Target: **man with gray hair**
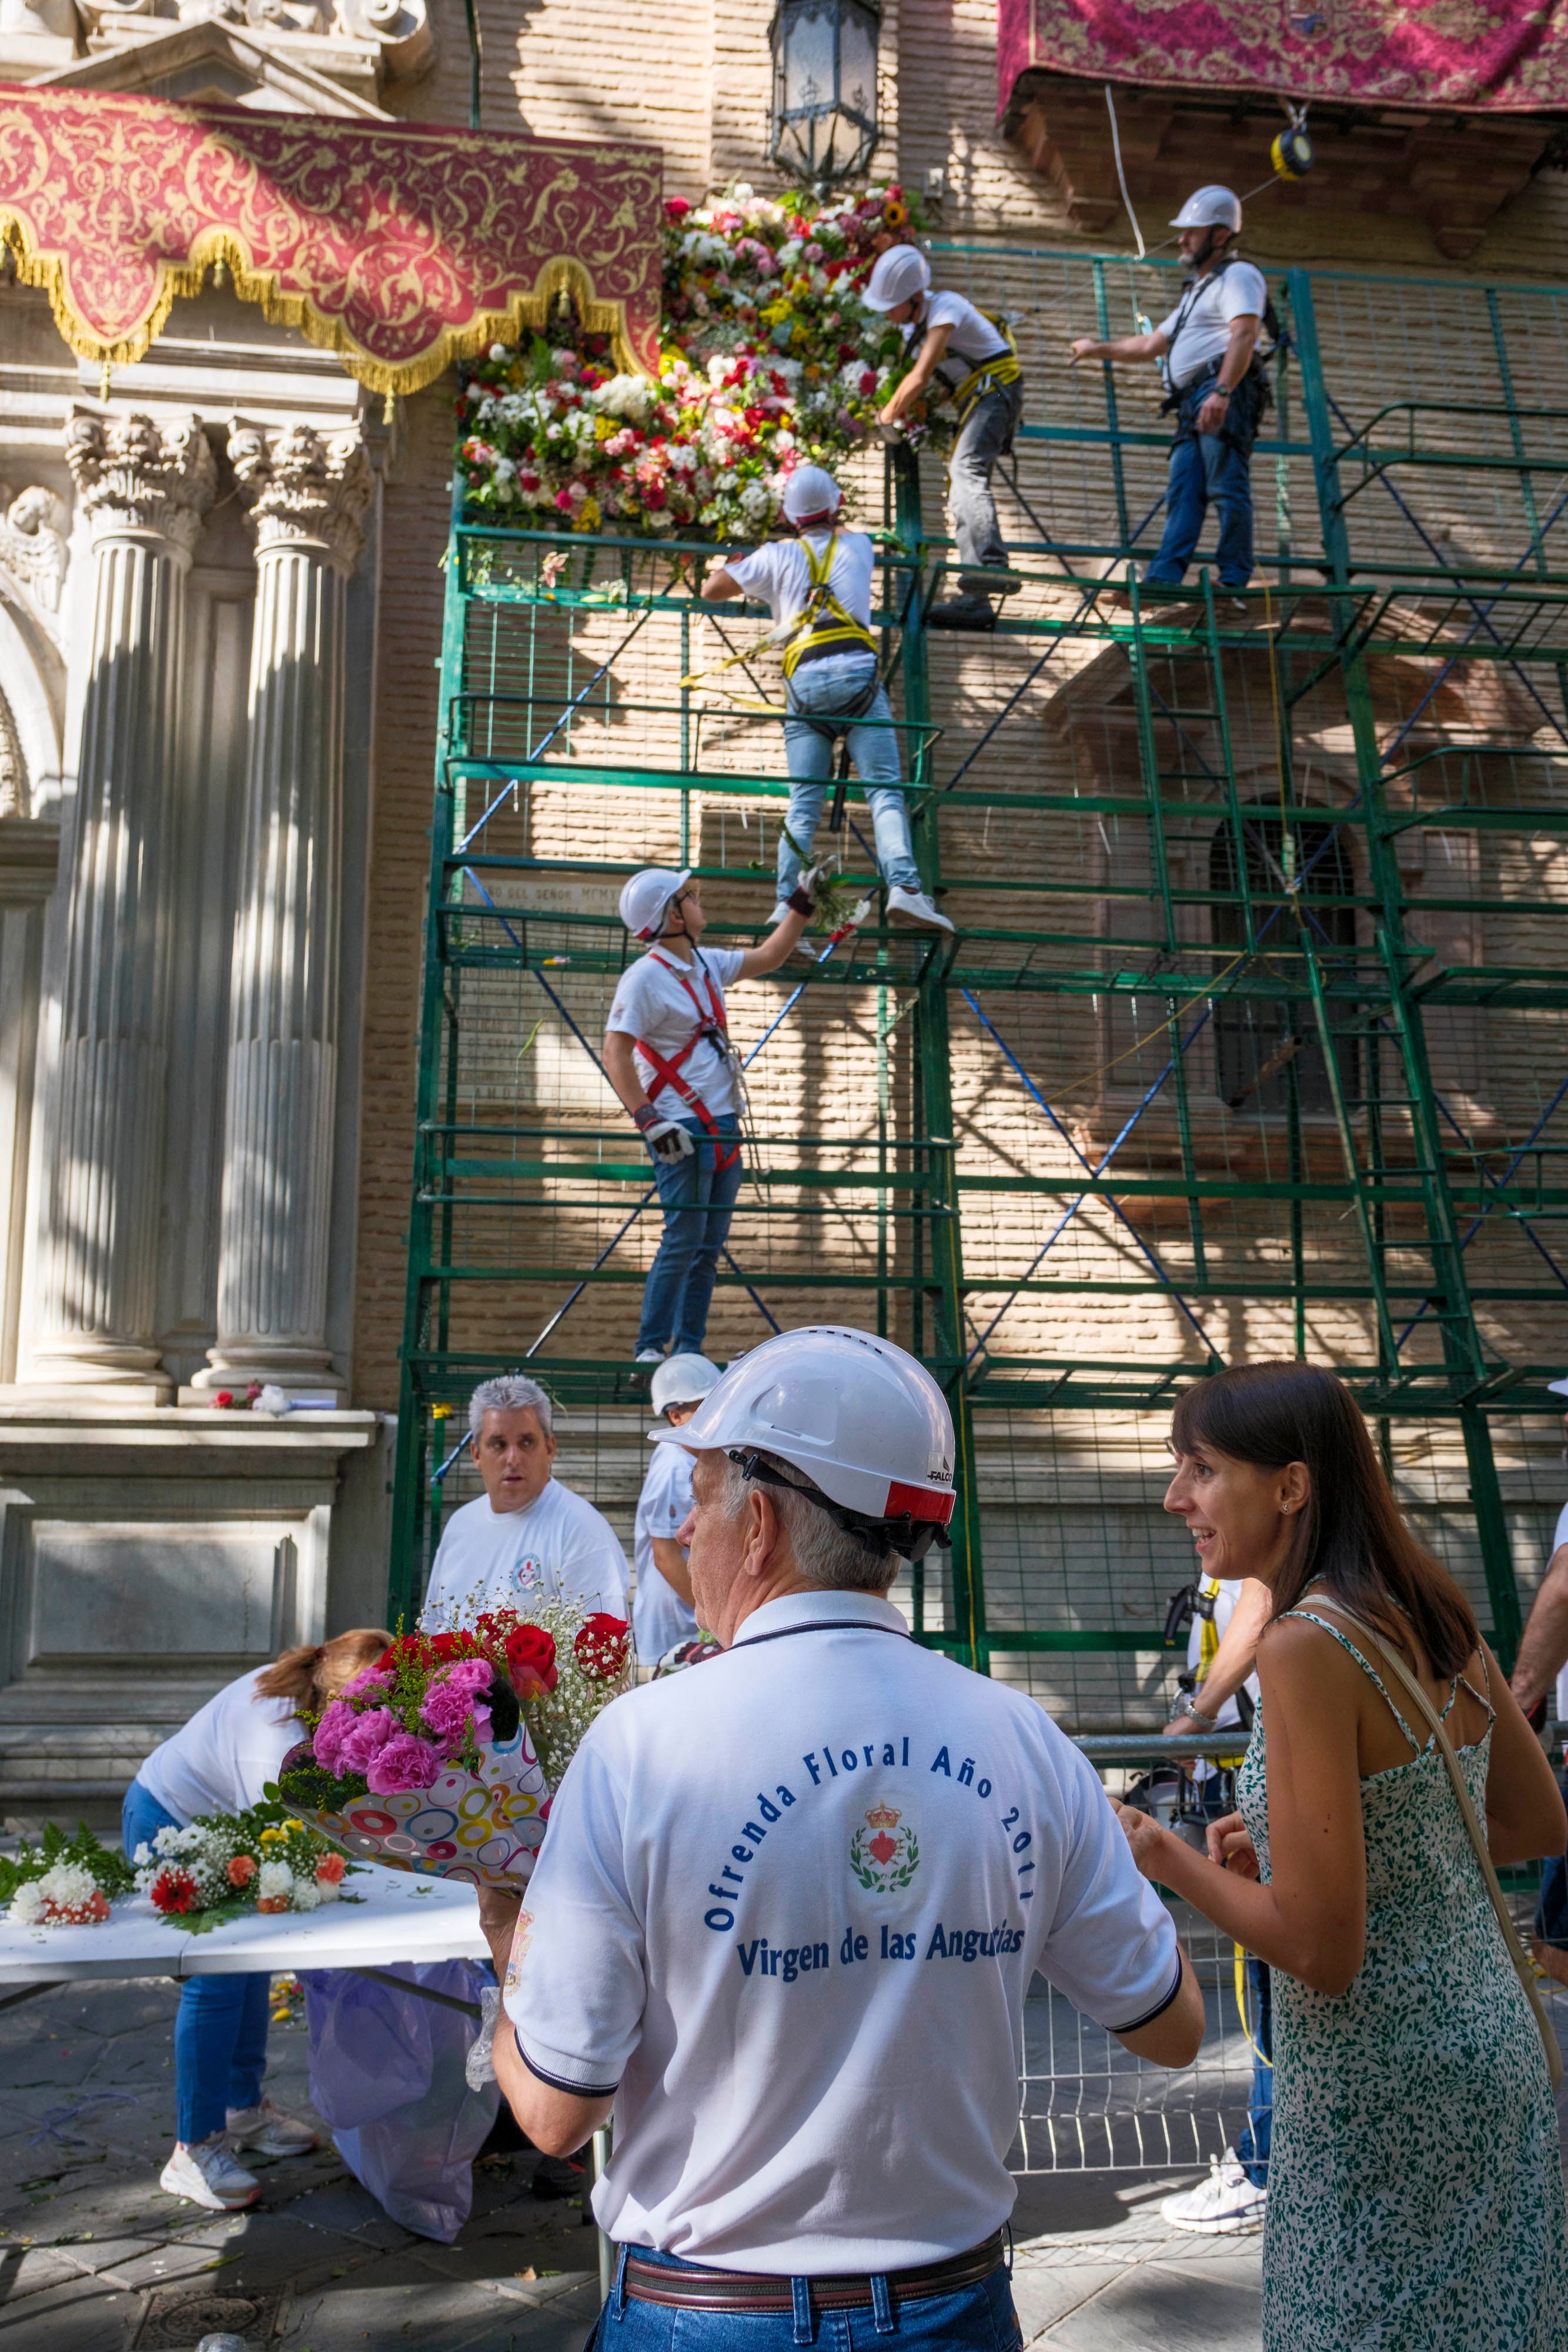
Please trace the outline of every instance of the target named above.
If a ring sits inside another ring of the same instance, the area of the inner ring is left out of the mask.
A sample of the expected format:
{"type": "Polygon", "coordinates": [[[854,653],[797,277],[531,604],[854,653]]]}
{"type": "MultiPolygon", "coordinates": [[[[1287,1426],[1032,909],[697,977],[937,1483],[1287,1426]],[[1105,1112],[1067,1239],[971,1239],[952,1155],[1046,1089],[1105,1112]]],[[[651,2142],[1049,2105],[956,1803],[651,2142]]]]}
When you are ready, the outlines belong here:
{"type": "Polygon", "coordinates": [[[786,2352],[791,2344],[1017,2348],[1005,2225],[1017,2191],[1006,2161],[1018,2123],[1024,2000],[1035,1971],[1135,2053],[1169,2066],[1190,2063],[1204,2032],[1203,2000],[1164,1904],[1134,1868],[1096,1773],[1029,1696],[916,1645],[887,1593],[899,1566],[945,1535],[955,1508],[954,1428],[944,1395],[926,1370],[886,1339],[851,1328],[780,1333],[737,1360],[685,1424],[654,1436],[694,1455],[694,1508],[683,1529],[698,1618],[724,1647],[696,1672],[647,1684],[600,1713],[568,1767],[514,1937],[493,1908],[483,1923],[506,1988],[493,2047],[501,2088],[535,2146],[562,2157],[614,2114],[614,2144],[592,2210],[617,2249],[610,2303],[595,2339],[617,2351],[786,2352]]]}
{"type": "Polygon", "coordinates": [[[455,1511],[445,1527],[431,1575],[420,1623],[427,1632],[470,1624],[482,1611],[516,1607],[527,1613],[529,1598],[570,1597],[589,1611],[626,1617],[628,1566],[622,1546],[601,1512],[551,1475],[556,1448],[550,1398],[535,1381],[515,1373],[486,1381],[474,1391],[469,1405],[470,1448],[486,1492],[455,1511]]]}

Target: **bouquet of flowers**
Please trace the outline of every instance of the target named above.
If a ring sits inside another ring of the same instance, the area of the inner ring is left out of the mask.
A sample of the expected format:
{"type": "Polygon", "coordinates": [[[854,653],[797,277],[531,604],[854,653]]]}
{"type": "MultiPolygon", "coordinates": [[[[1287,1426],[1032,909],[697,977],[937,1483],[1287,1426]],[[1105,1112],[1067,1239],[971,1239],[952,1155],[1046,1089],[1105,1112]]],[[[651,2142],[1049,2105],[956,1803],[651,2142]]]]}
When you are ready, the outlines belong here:
{"type": "Polygon", "coordinates": [[[308,1912],[342,1898],[342,1883],[348,1868],[343,1856],[281,1804],[264,1803],[241,1814],[201,1816],[185,1828],[166,1827],[134,1853],[135,1885],[165,1918],[192,1933],[202,1933],[226,1920],[254,1913],[308,1912]]]}
{"type": "Polygon", "coordinates": [[[552,1791],[592,1717],[623,1685],[631,1660],[630,1629],[623,1621],[557,1601],[543,1605],[531,1621],[512,1611],[477,1613],[474,1624],[403,1634],[315,1719],[310,1738],[287,1756],[279,1773],[278,1794],[337,1844],[397,1868],[501,1886],[525,1885],[543,1839],[552,1791]]]}
{"type": "Polygon", "coordinates": [[[653,536],[696,530],[728,539],[763,537],[779,515],[789,472],[806,460],[831,465],[870,433],[904,361],[900,333],[858,299],[877,252],[919,227],[911,199],[895,184],[830,199],[793,192],[774,201],[740,184],[701,209],[673,197],[664,205],[663,341],[658,383],[614,371],[608,337],[583,337],[576,349],[537,337],[522,348],[497,344],[469,373],[458,404],[458,464],[469,511],[517,526],[653,536]]]}
{"type": "Polygon", "coordinates": [[[57,1823],[48,1823],[37,1847],[23,1840],[15,1858],[0,1857],[0,1902],[7,1906],[10,1925],[27,1927],[100,1924],[109,1918],[111,1898],[131,1890],[133,1881],[132,1868],[120,1854],[105,1848],[84,1823],[69,1838],[57,1823]]]}

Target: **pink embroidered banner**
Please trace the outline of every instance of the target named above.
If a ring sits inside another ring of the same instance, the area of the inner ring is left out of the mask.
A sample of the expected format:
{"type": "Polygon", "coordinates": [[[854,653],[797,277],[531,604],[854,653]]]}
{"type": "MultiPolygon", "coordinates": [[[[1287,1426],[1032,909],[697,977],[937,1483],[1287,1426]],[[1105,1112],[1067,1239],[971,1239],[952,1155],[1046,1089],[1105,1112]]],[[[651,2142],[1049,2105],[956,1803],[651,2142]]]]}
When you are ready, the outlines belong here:
{"type": "Polygon", "coordinates": [[[1005,110],[1019,76],[1031,68],[1116,82],[1219,90],[1269,90],[1287,97],[1487,112],[1540,113],[1568,107],[1568,0],[998,0],[998,101],[1005,110]]]}

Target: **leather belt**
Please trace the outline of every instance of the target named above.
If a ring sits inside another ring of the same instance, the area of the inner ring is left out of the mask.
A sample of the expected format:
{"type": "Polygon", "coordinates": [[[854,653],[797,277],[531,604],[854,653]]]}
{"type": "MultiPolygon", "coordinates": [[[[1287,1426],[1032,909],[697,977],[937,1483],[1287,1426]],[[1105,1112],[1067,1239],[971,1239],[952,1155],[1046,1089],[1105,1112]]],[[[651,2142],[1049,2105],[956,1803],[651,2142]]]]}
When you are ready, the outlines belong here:
{"type": "MultiPolygon", "coordinates": [[[[628,2298],[663,2306],[733,2313],[789,2313],[794,2309],[793,2284],[789,2276],[688,2268],[674,2271],[648,2262],[631,2252],[624,2264],[623,2291],[628,2298]]],[[[885,2273],[894,2304],[955,2293],[983,2282],[1006,2265],[1005,2234],[1000,2229],[980,2246],[935,2263],[885,2273]]],[[[871,2306],[873,2299],[870,2274],[831,2274],[809,2277],[808,2284],[812,2307],[823,2311],[871,2306]]]]}

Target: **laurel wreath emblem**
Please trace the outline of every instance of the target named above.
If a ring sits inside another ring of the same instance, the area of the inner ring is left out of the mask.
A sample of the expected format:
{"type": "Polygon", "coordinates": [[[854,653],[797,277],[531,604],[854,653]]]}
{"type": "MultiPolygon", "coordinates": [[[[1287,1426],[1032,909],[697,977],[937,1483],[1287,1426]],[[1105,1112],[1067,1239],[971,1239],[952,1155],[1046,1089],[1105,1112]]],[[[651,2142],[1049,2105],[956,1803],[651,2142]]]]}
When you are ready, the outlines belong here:
{"type": "Polygon", "coordinates": [[[851,1843],[850,1861],[852,1874],[866,1890],[874,1894],[900,1891],[910,1884],[919,1864],[920,1855],[918,1842],[913,1829],[904,1832],[905,1853],[902,1861],[883,1874],[864,1853],[865,1828],[857,1828],[851,1843]]]}

